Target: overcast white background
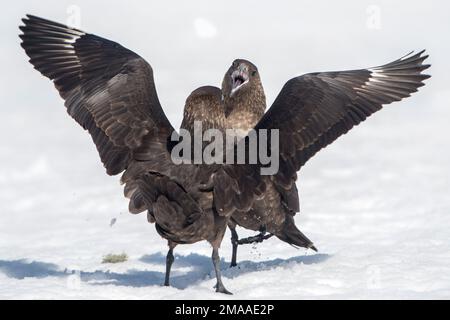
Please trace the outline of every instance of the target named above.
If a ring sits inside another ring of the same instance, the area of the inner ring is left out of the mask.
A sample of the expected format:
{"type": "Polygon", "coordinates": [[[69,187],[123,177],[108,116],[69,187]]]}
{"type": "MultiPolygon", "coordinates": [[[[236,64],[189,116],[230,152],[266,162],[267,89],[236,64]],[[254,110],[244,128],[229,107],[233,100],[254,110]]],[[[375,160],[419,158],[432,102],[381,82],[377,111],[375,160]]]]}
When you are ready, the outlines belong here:
{"type": "MultiPolygon", "coordinates": [[[[0,260],[0,297],[9,298],[100,298],[214,298],[209,248],[206,243],[180,247],[175,265],[175,288],[162,288],[162,259],[167,247],[144,217],[130,215],[117,178],[106,176],[90,137],[66,114],[63,104],[52,84],[33,69],[19,44],[19,21],[27,12],[66,24],[79,12],[81,29],[118,42],[141,55],[153,66],[159,97],[166,113],[176,128],[180,125],[185,98],[196,88],[206,84],[220,86],[224,72],[235,58],[247,58],[259,67],[269,106],[287,79],[307,72],[351,69],[385,64],[414,50],[428,49],[432,77],[418,94],[402,102],[388,106],[315,157],[301,170],[299,184],[302,213],[296,217],[297,224],[319,247],[320,255],[292,248],[274,239],[256,247],[241,248],[242,269],[225,272],[225,285],[239,298],[428,298],[433,297],[450,298],[450,150],[449,108],[450,94],[449,58],[450,6],[447,1],[287,1],[272,2],[250,1],[110,1],[15,1],[3,5],[0,23],[0,260]],[[102,254],[126,252],[130,258],[124,265],[101,265],[102,254]],[[81,271],[81,289],[67,290],[66,268],[81,271]],[[109,226],[111,219],[118,221],[113,227],[109,226]]],[[[225,269],[230,255],[230,247],[227,233],[222,250],[225,269]]]]}

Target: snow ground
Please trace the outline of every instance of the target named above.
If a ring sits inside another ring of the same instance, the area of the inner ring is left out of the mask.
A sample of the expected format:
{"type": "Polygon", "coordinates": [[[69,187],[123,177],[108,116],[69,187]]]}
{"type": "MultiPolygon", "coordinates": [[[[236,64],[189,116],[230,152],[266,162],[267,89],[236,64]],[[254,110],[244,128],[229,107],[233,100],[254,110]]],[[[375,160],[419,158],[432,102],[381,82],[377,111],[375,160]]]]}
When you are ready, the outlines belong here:
{"type": "MultiPolygon", "coordinates": [[[[282,62],[273,60],[276,53],[267,49],[264,54],[244,50],[248,56],[257,55],[270,101],[288,77],[302,72],[306,67],[321,71],[327,65],[346,67],[355,62],[363,65],[386,62],[412,48],[426,45],[431,55],[433,77],[418,95],[388,107],[320,153],[303,168],[299,180],[302,213],[296,216],[297,225],[316,243],[319,253],[295,249],[274,238],[258,245],[238,248],[239,268],[228,269],[231,247],[227,232],[221,251],[224,283],[234,296],[217,295],[212,288],[215,282],[208,243],[177,247],[172,279],[173,288],[162,287],[166,249],[166,243],[146,221],[145,215],[132,215],[127,212],[127,203],[117,177],[106,177],[90,138],[65,113],[62,103],[50,83],[42,78],[27,65],[16,40],[18,19],[31,7],[39,14],[57,19],[60,8],[50,9],[45,5],[39,10],[26,1],[8,15],[7,25],[0,31],[9,45],[0,51],[13,60],[0,79],[8,90],[1,92],[0,169],[0,298],[129,299],[321,299],[450,298],[450,150],[448,70],[445,60],[445,45],[438,37],[406,38],[401,46],[397,40],[402,35],[416,32],[391,26],[389,18],[399,10],[386,5],[386,28],[374,37],[363,31],[349,36],[348,41],[354,36],[358,46],[362,38],[376,39],[396,31],[396,37],[387,38],[385,45],[389,52],[374,50],[362,45],[354,61],[341,55],[351,50],[337,48],[335,54],[327,55],[326,44],[315,43],[310,50],[294,47],[282,62]],[[123,252],[130,256],[128,261],[115,265],[101,263],[103,255],[123,252]],[[317,61],[315,50],[321,51],[322,61],[317,61]],[[297,53],[305,57],[301,64],[295,57],[297,53]]],[[[182,52],[174,53],[174,65],[164,62],[165,47],[145,44],[140,53],[153,62],[162,101],[173,123],[179,124],[182,103],[189,90],[213,78],[217,85],[229,62],[207,61],[216,67],[203,70],[197,65],[183,64],[182,52]],[[170,83],[172,69],[184,71],[188,76],[170,83]],[[205,76],[201,83],[197,83],[200,76],[205,76]]],[[[110,14],[124,15],[106,35],[112,38],[117,31],[123,39],[128,37],[120,28],[120,21],[131,21],[136,8],[114,7],[110,14]]],[[[209,51],[213,46],[203,41],[230,41],[221,21],[217,18],[217,35],[212,39],[199,39],[186,49],[189,53],[196,46],[209,51]]],[[[101,33],[102,25],[89,16],[83,20],[83,28],[101,33]]],[[[289,42],[281,35],[270,29],[263,35],[270,41],[289,42]]],[[[428,16],[428,33],[438,30],[439,19],[428,16]]],[[[291,27],[296,22],[290,17],[277,16],[277,21],[291,27]]],[[[96,10],[83,1],[79,1],[85,12],[96,10]]],[[[353,30],[355,20],[337,28],[353,30]]],[[[322,11],[313,6],[307,8],[312,16],[322,11]]],[[[428,12],[439,15],[432,1],[428,12]]],[[[404,20],[404,26],[415,28],[411,21],[404,20]]],[[[263,27],[265,22],[255,19],[256,26],[263,27]]],[[[135,22],[129,28],[138,30],[139,25],[135,22]]],[[[169,27],[168,34],[181,32],[169,27]]],[[[223,13],[213,13],[212,17],[222,17],[223,13]]],[[[251,235],[240,229],[240,236],[251,235]]],[[[134,48],[133,39],[127,46],[134,48]]],[[[251,29],[257,36],[262,32],[251,29]]],[[[193,9],[181,8],[184,13],[193,9]]]]}

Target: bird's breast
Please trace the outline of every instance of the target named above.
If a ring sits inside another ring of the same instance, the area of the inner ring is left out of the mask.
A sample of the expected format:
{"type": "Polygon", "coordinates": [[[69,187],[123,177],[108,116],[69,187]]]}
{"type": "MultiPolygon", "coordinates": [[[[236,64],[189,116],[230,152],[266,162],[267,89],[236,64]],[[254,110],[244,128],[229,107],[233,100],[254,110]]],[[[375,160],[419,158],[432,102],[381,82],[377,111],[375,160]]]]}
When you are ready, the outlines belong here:
{"type": "Polygon", "coordinates": [[[233,129],[239,137],[243,137],[247,135],[249,131],[253,129],[259,120],[260,116],[252,112],[248,111],[242,111],[238,112],[233,112],[227,117],[226,121],[226,125],[227,129],[233,129]]]}

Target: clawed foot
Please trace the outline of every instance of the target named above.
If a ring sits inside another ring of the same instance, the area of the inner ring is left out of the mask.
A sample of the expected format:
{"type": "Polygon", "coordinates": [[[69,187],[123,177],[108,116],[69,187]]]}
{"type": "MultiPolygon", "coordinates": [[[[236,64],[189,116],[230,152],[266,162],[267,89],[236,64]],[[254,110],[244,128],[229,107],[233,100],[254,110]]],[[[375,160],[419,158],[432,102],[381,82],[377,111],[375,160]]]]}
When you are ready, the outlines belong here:
{"type": "Polygon", "coordinates": [[[231,295],[234,293],[232,293],[225,288],[223,284],[221,284],[215,283],[217,284],[213,287],[216,289],[216,292],[226,294],[231,295]]]}

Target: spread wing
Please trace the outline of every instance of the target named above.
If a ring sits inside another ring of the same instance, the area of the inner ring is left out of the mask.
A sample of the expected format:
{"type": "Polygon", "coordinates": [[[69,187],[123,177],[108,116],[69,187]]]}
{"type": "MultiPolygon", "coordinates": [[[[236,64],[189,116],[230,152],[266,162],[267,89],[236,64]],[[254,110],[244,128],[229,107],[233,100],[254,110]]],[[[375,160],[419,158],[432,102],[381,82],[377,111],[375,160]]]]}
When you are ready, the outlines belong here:
{"type": "Polygon", "coordinates": [[[421,73],[430,66],[422,63],[428,56],[423,51],[415,55],[411,54],[388,64],[373,68],[349,71],[313,73],[294,78],[287,82],[268,111],[257,125],[255,129],[279,129],[280,139],[280,169],[274,178],[277,184],[289,189],[296,178],[296,172],[313,156],[319,151],[360,123],[383,106],[410,96],[414,92],[424,85],[423,81],[430,77],[421,73]]]}
{"type": "MultiPolygon", "coordinates": [[[[36,69],[54,82],[56,88],[64,100],[68,112],[92,137],[108,174],[113,175],[124,171],[133,158],[133,152],[153,136],[163,142],[174,130],[162,110],[155,88],[152,68],[147,62],[135,53],[112,41],[38,17],[27,15],[22,26],[21,44],[36,69]]],[[[165,148],[165,143],[160,143],[161,148],[165,148]]]]}
{"type": "MultiPolygon", "coordinates": [[[[299,208],[297,192],[295,183],[297,176],[296,172],[313,156],[319,151],[360,123],[383,106],[407,97],[424,85],[423,81],[430,77],[421,73],[430,66],[422,63],[428,57],[423,51],[415,55],[411,54],[388,64],[378,67],[358,70],[334,72],[311,73],[291,79],[284,86],[271,107],[254,129],[279,129],[279,171],[270,178],[279,192],[287,208],[292,212],[297,212],[299,208]]],[[[249,164],[245,170],[238,165],[226,167],[225,173],[230,182],[222,188],[228,188],[222,195],[222,202],[216,201],[220,210],[228,212],[239,208],[237,203],[242,202],[251,207],[254,200],[261,196],[261,191],[265,180],[251,172],[243,172],[251,169],[249,164]],[[248,194],[248,186],[252,184],[258,186],[252,194],[248,194]]],[[[254,170],[259,170],[255,165],[254,170]]]]}

